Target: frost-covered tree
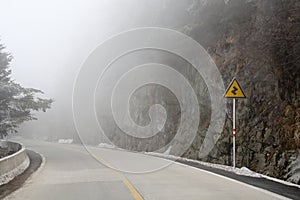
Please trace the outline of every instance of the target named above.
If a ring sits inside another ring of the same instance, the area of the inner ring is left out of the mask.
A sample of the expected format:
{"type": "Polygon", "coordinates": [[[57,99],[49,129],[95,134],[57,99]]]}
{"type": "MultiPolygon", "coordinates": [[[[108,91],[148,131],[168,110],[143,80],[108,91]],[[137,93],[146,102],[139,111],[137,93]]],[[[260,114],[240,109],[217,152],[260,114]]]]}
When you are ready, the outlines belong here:
{"type": "Polygon", "coordinates": [[[10,64],[13,58],[11,54],[6,52],[3,44],[0,44],[0,139],[6,136],[11,133],[15,133],[18,126],[23,122],[31,120],[36,120],[37,118],[33,115],[32,111],[41,111],[45,112],[48,108],[49,109],[53,100],[51,99],[43,99],[36,96],[43,93],[41,90],[30,88],[25,88],[11,79],[11,73],[10,64]]]}

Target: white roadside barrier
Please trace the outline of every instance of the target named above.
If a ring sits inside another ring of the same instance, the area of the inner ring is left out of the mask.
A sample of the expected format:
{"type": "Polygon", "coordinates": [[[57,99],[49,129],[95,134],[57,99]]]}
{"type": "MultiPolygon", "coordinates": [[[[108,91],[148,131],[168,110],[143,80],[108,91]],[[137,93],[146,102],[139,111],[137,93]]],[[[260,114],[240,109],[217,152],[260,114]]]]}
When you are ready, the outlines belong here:
{"type": "Polygon", "coordinates": [[[19,143],[2,140],[0,140],[0,145],[1,149],[4,149],[9,152],[13,153],[9,155],[0,159],[0,185],[6,184],[7,183],[17,176],[25,171],[28,167],[30,163],[29,157],[26,153],[25,148],[20,144],[19,143]]]}

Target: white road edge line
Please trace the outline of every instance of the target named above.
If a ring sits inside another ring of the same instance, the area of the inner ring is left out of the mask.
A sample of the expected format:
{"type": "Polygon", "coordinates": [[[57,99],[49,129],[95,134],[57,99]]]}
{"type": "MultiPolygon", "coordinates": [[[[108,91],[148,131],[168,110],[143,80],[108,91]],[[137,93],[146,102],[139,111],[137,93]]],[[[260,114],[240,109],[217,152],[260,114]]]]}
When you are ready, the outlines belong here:
{"type": "MultiPolygon", "coordinates": [[[[274,197],[279,198],[285,200],[291,200],[291,199],[275,193],[269,191],[264,189],[253,186],[249,184],[244,183],[228,177],[212,172],[208,171],[195,167],[189,165],[174,161],[175,162],[170,165],[175,164],[180,165],[186,167],[192,168],[192,169],[201,171],[202,172],[208,173],[214,175],[218,177],[220,177],[233,182],[238,183],[242,185],[246,186],[259,191],[265,193],[274,197]]],[[[167,161],[171,161],[165,158],[157,157],[155,157],[157,158],[162,159],[167,161]]],[[[156,156],[152,156],[154,157],[156,156]]]]}
{"type": "MultiPolygon", "coordinates": [[[[226,179],[233,182],[238,183],[245,186],[259,191],[274,197],[285,200],[291,200],[291,199],[278,194],[272,192],[261,188],[250,185],[251,184],[244,183],[240,181],[224,176],[219,174],[194,167],[189,165],[174,161],[174,160],[168,160],[170,159],[154,156],[150,154],[146,154],[142,153],[143,154],[137,153],[140,155],[147,156],[154,158],[163,159],[161,160],[169,161],[167,162],[173,161],[170,165],[175,164],[181,165],[182,166],[189,167],[193,169],[198,170],[202,172],[205,172],[216,176],[219,177],[226,179]]],[[[132,152],[128,151],[131,153],[136,153],[138,152],[132,152]]],[[[118,150],[116,149],[108,149],[111,150],[118,150]]],[[[106,149],[105,147],[104,149],[106,149]]]]}

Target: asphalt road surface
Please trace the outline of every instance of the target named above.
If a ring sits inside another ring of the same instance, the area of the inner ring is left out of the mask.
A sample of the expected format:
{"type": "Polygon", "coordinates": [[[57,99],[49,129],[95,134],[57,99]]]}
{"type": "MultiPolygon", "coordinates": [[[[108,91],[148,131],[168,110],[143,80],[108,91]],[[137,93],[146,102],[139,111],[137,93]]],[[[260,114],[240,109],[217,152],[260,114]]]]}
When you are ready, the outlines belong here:
{"type": "Polygon", "coordinates": [[[143,199],[160,200],[172,199],[176,200],[195,199],[215,199],[222,200],[247,199],[251,200],[264,199],[262,200],[287,199],[276,194],[215,174],[178,163],[171,163],[171,161],[155,157],[118,150],[98,148],[91,148],[92,153],[86,151],[84,147],[78,145],[60,144],[32,141],[22,141],[27,148],[37,151],[44,156],[45,161],[39,169],[25,183],[20,189],[10,195],[5,199],[18,199],[22,200],[26,199],[35,200],[49,199],[62,200],[76,200],[101,199],[105,200],[116,199],[126,200],[128,199],[139,200],[143,199]],[[115,170],[120,168],[122,171],[115,170]]]}

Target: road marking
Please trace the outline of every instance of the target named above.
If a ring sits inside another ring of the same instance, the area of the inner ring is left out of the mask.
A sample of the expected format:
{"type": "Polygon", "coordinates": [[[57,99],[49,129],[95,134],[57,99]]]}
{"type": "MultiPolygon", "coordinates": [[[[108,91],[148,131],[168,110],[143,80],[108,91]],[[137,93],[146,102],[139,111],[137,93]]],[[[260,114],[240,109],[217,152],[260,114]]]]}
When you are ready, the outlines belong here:
{"type": "MultiPolygon", "coordinates": [[[[234,182],[256,190],[264,193],[279,199],[286,200],[291,200],[291,199],[286,197],[272,192],[261,188],[256,187],[246,183],[233,179],[219,174],[209,171],[208,171],[195,167],[185,164],[178,162],[174,162],[174,164],[180,165],[186,167],[192,168],[192,169],[207,173],[208,173],[221,178],[234,182]]],[[[158,157],[159,158],[164,160],[168,160],[169,159],[158,157]]]]}
{"type": "Polygon", "coordinates": [[[89,153],[89,152],[84,146],[84,151],[76,149],[64,147],[62,146],[60,147],[69,150],[76,151],[92,157],[99,161],[106,166],[116,171],[116,172],[120,177],[125,186],[128,188],[131,194],[134,198],[136,200],[144,200],[140,193],[137,190],[126,177],[123,173],[120,172],[120,171],[107,161],[102,158],[89,153]]]}
{"type": "Polygon", "coordinates": [[[122,175],[122,180],[123,182],[127,187],[129,189],[135,200],[144,200],[142,196],[140,194],[135,188],[123,174],[120,173],[120,175],[122,175]]]}
{"type": "MultiPolygon", "coordinates": [[[[120,176],[123,182],[130,191],[135,200],[144,200],[142,196],[140,194],[125,176],[123,173],[122,173],[107,161],[102,158],[96,156],[88,153],[88,150],[83,151],[75,149],[71,149],[72,150],[76,151],[80,151],[80,152],[93,157],[98,160],[103,164],[110,168],[111,168],[117,172],[120,176]]],[[[280,195],[261,188],[256,187],[242,182],[236,180],[219,174],[194,167],[192,166],[177,162],[172,163],[175,164],[190,168],[203,172],[208,173],[221,178],[237,183],[264,193],[279,199],[286,200],[291,200],[288,198],[280,195]]],[[[159,157],[154,157],[157,158],[169,161],[168,159],[159,157]]],[[[68,149],[70,150],[69,148],[66,149],[68,149]]]]}
{"type": "Polygon", "coordinates": [[[140,194],[136,189],[126,177],[126,176],[117,169],[111,164],[107,161],[100,157],[96,156],[92,154],[88,154],[91,156],[100,161],[101,163],[114,170],[118,173],[121,178],[123,182],[130,191],[135,200],[144,200],[143,198],[140,194]]]}

